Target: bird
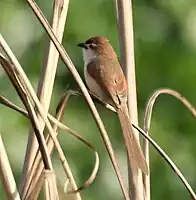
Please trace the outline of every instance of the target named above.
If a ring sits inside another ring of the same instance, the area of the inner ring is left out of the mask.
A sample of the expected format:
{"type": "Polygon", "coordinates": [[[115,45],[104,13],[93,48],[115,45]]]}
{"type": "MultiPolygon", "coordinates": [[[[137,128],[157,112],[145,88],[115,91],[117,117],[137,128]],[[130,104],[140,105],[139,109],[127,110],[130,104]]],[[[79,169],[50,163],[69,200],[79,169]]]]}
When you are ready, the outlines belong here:
{"type": "Polygon", "coordinates": [[[77,45],[82,48],[83,53],[84,67],[84,75],[85,81],[89,90],[105,102],[113,106],[117,111],[122,130],[130,164],[131,166],[135,166],[140,169],[146,175],[148,175],[148,167],[143,153],[132,127],[128,110],[127,101],[128,93],[127,86],[127,82],[119,62],[116,54],[108,39],[103,36],[96,36],[90,38],[84,42],[77,45]]]}

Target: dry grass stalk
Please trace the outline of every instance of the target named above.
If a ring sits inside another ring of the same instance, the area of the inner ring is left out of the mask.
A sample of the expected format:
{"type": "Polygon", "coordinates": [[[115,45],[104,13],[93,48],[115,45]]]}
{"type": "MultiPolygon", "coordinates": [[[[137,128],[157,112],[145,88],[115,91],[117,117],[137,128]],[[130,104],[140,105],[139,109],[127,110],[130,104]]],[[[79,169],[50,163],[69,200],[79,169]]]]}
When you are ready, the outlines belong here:
{"type": "MultiPolygon", "coordinates": [[[[45,58],[43,66],[37,93],[41,104],[42,104],[46,117],[49,107],[52,94],[54,82],[58,61],[59,55],[56,49],[51,41],[50,40],[49,44],[46,49],[46,58],[45,58]]],[[[54,2],[53,11],[53,15],[52,26],[53,30],[57,37],[59,41],[62,41],[66,19],[68,8],[69,0],[55,0],[54,2]]],[[[39,156],[41,155],[36,153],[38,149],[37,141],[36,141],[33,133],[32,130],[30,130],[28,142],[28,145],[26,153],[24,166],[22,175],[21,180],[20,189],[20,193],[24,193],[24,195],[27,191],[27,188],[29,188],[29,185],[25,184],[25,181],[27,181],[29,176],[28,175],[34,161],[36,155],[39,156]]],[[[38,118],[42,132],[43,132],[45,124],[45,123],[41,117],[38,112],[38,118]]]]}
{"type": "MultiPolygon", "coordinates": [[[[35,112],[32,104],[29,100],[24,90],[25,87],[22,85],[19,79],[13,69],[14,69],[14,65],[11,65],[4,57],[0,55],[0,61],[2,66],[17,92],[22,101],[28,112],[29,118],[32,126],[35,132],[39,145],[40,152],[41,152],[44,164],[44,167],[47,169],[52,169],[52,163],[48,154],[46,145],[45,140],[42,134],[41,134],[39,125],[37,117],[35,114],[35,112]]],[[[7,48],[6,44],[0,34],[0,44],[3,48],[7,49],[7,48]]]]}
{"type": "MultiPolygon", "coordinates": [[[[196,116],[196,109],[191,104],[188,100],[179,93],[175,91],[168,88],[163,88],[154,92],[151,96],[148,102],[145,110],[144,123],[144,131],[148,134],[149,134],[152,112],[155,102],[160,95],[163,94],[170,95],[174,97],[182,103],[191,113],[195,118],[196,116]]],[[[178,176],[186,188],[193,199],[195,199],[196,197],[195,193],[194,192],[189,184],[180,171],[175,165],[169,158],[168,156],[163,156],[166,160],[167,162],[178,176]]],[[[149,176],[147,177],[143,177],[144,187],[144,188],[146,192],[146,200],[150,200],[150,187],[149,189],[150,183],[150,178],[149,176]]],[[[149,166],[149,145],[147,140],[144,140],[144,152],[147,157],[148,164],[149,166]]]]}
{"type": "MultiPolygon", "coordinates": [[[[35,174],[33,178],[34,184],[35,185],[41,181],[39,180],[43,177],[41,176],[40,176],[43,172],[43,163],[40,156],[36,156],[36,158],[32,170],[31,176],[33,176],[33,172],[35,174]]],[[[65,157],[65,155],[62,159],[61,157],[61,161],[64,167],[62,168],[64,168],[69,181],[73,189],[74,190],[76,191],[78,189],[73,175],[68,163],[65,157]]],[[[52,141],[51,136],[50,138],[48,134],[46,137],[46,139],[49,153],[51,154],[53,149],[54,145],[52,141]]],[[[59,111],[56,116],[57,120],[61,121],[63,116],[63,111],[64,113],[65,106],[67,102],[63,102],[65,103],[59,108],[59,111]]],[[[53,129],[57,137],[58,133],[58,129],[59,129],[57,125],[55,124],[54,123],[53,129]]],[[[77,200],[81,200],[81,197],[79,192],[75,194],[77,200]]]]}
{"type": "MultiPolygon", "coordinates": [[[[76,198],[77,200],[81,199],[80,193],[75,191],[79,191],[91,184],[95,178],[98,171],[99,165],[99,158],[98,154],[92,145],[86,141],[80,136],[70,129],[69,132],[75,137],[81,141],[89,147],[91,151],[93,151],[95,154],[95,165],[91,174],[87,181],[79,188],[77,188],[77,186],[70,168],[68,163],[65,157],[62,153],[63,152],[59,152],[59,157],[63,166],[63,168],[68,178],[74,192],[75,192],[76,198]]],[[[49,118],[53,120],[55,120],[53,129],[55,132],[57,137],[59,127],[56,123],[57,121],[58,120],[61,120],[63,116],[65,107],[67,103],[68,99],[71,94],[69,92],[68,95],[65,95],[62,100],[58,110],[57,116],[57,119],[56,121],[56,119],[49,115],[49,118]]],[[[35,165],[35,169],[37,166],[36,173],[37,171],[36,176],[33,177],[34,183],[35,186],[39,180],[39,176],[41,173],[43,169],[43,165],[41,161],[37,156],[36,158],[36,162],[40,163],[37,165],[35,165]]],[[[50,138],[49,135],[46,138],[46,139],[48,146],[48,150],[50,153],[51,155],[53,147],[52,142],[51,136],[50,138]]],[[[61,128],[62,129],[67,131],[67,127],[61,125],[60,124],[61,128]]]]}
{"type": "MultiPolygon", "coordinates": [[[[60,123],[57,125],[61,127],[60,128],[67,131],[68,130],[71,134],[84,143],[90,148],[90,150],[94,151],[95,155],[96,161],[95,165],[90,177],[88,179],[84,184],[84,185],[77,189],[74,189],[74,186],[73,189],[75,192],[78,191],[79,191],[86,187],[88,187],[88,185],[92,183],[92,182],[95,178],[98,170],[99,164],[99,158],[97,153],[92,145],[87,142],[81,137],[75,133],[70,129],[64,125],[62,124],[53,117],[49,115],[49,118],[53,120],[53,122],[58,123],[60,123]]],[[[66,172],[67,176],[71,182],[72,186],[73,177],[71,173],[71,171],[65,158],[60,147],[57,146],[56,142],[55,140],[55,145],[57,150],[59,154],[59,157],[61,161],[65,172],[66,172]]],[[[28,113],[24,110],[14,104],[5,98],[3,97],[1,97],[1,103],[21,113],[25,116],[28,117],[28,113]]],[[[34,196],[36,192],[38,196],[39,191],[38,191],[37,187],[41,188],[40,183],[39,181],[38,184],[35,185],[35,189],[33,186],[33,190],[28,189],[28,191],[24,198],[27,199],[34,199],[33,196],[34,196]]],[[[64,113],[64,109],[63,109],[65,105],[63,102],[62,106],[60,106],[59,111],[61,110],[60,114],[64,113]]],[[[79,193],[77,192],[76,197],[78,198],[79,193]]],[[[34,182],[36,182],[35,180],[34,182]]],[[[11,72],[11,69],[10,70],[11,72]]]]}
{"type": "Polygon", "coordinates": [[[33,100],[36,104],[37,105],[41,115],[46,122],[47,126],[48,127],[53,139],[55,140],[56,139],[54,136],[51,125],[45,116],[44,117],[43,111],[39,102],[29,81],[21,67],[17,60],[11,51],[1,35],[0,36],[0,44],[3,49],[13,64],[14,67],[6,63],[2,56],[0,60],[5,62],[5,67],[6,66],[8,67],[10,66],[10,69],[4,68],[5,69],[7,74],[15,87],[21,99],[26,107],[31,118],[31,121],[38,140],[40,146],[39,147],[41,151],[44,164],[46,169],[52,169],[52,166],[45,142],[43,135],[44,134],[40,134],[40,129],[38,121],[33,107],[27,96],[32,100],[31,98],[32,96],[33,100]],[[17,88],[18,84],[20,87],[17,88]],[[15,77],[17,74],[17,78],[15,77]]]}
{"type": "Polygon", "coordinates": [[[21,200],[16,184],[12,171],[7,155],[2,139],[1,134],[0,137],[0,174],[3,187],[7,197],[10,200],[21,200]]]}
{"type": "Polygon", "coordinates": [[[155,141],[150,137],[147,133],[137,126],[136,127],[133,123],[132,126],[144,136],[152,145],[159,153],[164,159],[171,168],[179,178],[187,190],[190,195],[192,199],[196,200],[196,195],[191,187],[188,182],[180,171],[174,163],[169,157],[155,141]]]}
{"type": "Polygon", "coordinates": [[[54,173],[50,171],[46,171],[48,170],[44,171],[43,175],[44,177],[44,190],[45,200],[59,200],[59,197],[58,192],[56,186],[56,178],[54,173]]]}
{"type": "MultiPolygon", "coordinates": [[[[40,129],[37,116],[36,115],[33,106],[27,97],[27,96],[24,90],[25,87],[22,86],[20,82],[20,78],[15,75],[13,68],[14,68],[6,59],[1,56],[0,58],[0,62],[12,83],[25,106],[28,111],[29,119],[31,123],[35,133],[37,140],[39,144],[39,148],[42,155],[43,160],[45,169],[51,170],[53,169],[49,154],[48,153],[46,143],[43,135],[40,131],[40,129]]],[[[5,43],[2,47],[6,47],[5,43]]],[[[3,43],[2,39],[1,41],[1,45],[3,43]]],[[[33,192],[32,193],[34,196],[33,192]]],[[[30,199],[32,198],[27,198],[30,199]]]]}
{"type": "MultiPolygon", "coordinates": [[[[135,72],[134,49],[133,25],[132,10],[132,4],[131,0],[116,0],[117,18],[118,22],[120,42],[121,58],[121,64],[127,78],[128,88],[128,106],[131,118],[131,122],[136,125],[138,124],[137,101],[136,89],[135,72]]],[[[135,200],[143,200],[144,198],[143,186],[142,179],[142,174],[140,170],[136,169],[135,170],[135,166],[129,166],[129,164],[128,163],[129,175],[129,187],[130,199],[135,200]]],[[[134,131],[138,140],[139,142],[139,134],[135,131],[134,131]]]]}

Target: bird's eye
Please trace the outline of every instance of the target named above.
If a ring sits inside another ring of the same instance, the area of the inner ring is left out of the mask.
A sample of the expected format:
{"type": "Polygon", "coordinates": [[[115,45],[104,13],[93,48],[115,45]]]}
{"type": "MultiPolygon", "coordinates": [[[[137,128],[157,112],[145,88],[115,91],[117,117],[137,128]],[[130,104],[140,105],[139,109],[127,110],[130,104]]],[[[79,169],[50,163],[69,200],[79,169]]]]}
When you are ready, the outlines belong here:
{"type": "Polygon", "coordinates": [[[88,46],[93,49],[94,48],[97,46],[95,43],[92,43],[88,46]]]}

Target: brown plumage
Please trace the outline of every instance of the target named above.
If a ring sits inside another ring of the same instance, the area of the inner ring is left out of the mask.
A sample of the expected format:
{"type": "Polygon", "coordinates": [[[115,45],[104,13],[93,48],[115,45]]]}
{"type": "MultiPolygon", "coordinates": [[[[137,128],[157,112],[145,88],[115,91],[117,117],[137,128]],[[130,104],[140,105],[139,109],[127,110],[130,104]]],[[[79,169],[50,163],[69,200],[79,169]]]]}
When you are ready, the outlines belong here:
{"type": "Polygon", "coordinates": [[[131,164],[135,165],[141,169],[143,173],[148,174],[148,169],[146,161],[140,146],[134,134],[131,124],[128,112],[127,103],[127,84],[126,79],[121,68],[116,55],[112,47],[106,38],[98,36],[91,38],[84,43],[79,44],[78,46],[83,47],[83,53],[85,65],[85,76],[86,82],[90,90],[102,99],[107,102],[111,104],[116,108],[119,118],[121,125],[126,147],[131,164]]]}

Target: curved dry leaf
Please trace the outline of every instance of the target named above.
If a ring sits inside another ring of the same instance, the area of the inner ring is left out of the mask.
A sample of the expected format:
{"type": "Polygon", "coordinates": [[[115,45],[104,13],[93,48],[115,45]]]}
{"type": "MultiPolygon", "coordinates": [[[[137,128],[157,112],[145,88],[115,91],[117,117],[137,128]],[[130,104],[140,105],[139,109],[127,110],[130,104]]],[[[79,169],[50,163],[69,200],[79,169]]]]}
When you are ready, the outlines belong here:
{"type": "Polygon", "coordinates": [[[195,118],[196,116],[196,110],[194,106],[182,95],[176,91],[173,90],[168,88],[163,88],[158,90],[153,93],[148,102],[145,110],[144,125],[144,131],[147,132],[149,131],[150,127],[151,118],[152,114],[152,110],[155,102],[159,95],[163,94],[167,94],[172,96],[178,99],[191,113],[195,118]]]}
{"type": "MultiPolygon", "coordinates": [[[[93,146],[84,139],[78,134],[69,128],[67,127],[51,115],[48,115],[49,119],[54,123],[61,129],[66,131],[78,139],[89,147],[91,151],[93,151],[95,154],[95,164],[90,176],[84,184],[76,190],[71,192],[78,192],[82,190],[82,189],[87,187],[88,185],[92,183],[95,178],[99,168],[99,157],[97,152],[93,146]]],[[[26,111],[18,106],[17,106],[13,103],[4,97],[0,96],[0,103],[1,103],[13,109],[18,112],[23,114],[24,116],[28,116],[28,115],[27,111],[26,111]]],[[[62,160],[62,162],[63,164],[65,160],[62,160]]]]}
{"type": "MultiPolygon", "coordinates": [[[[82,139],[83,141],[95,154],[96,161],[94,167],[90,176],[86,182],[80,187],[76,190],[71,191],[73,192],[67,192],[70,193],[74,193],[78,192],[87,187],[93,182],[96,177],[99,167],[99,157],[97,152],[93,146],[88,142],[82,138],[82,137],[77,134],[80,138],[79,140],[82,139]]],[[[56,111],[57,113],[56,115],[57,119],[61,121],[64,114],[67,103],[68,100],[71,95],[76,95],[80,94],[76,91],[72,90],[68,90],[68,93],[67,93],[61,97],[60,102],[58,103],[56,111]]],[[[56,128],[56,132],[58,126],[56,123],[54,129],[56,128]]],[[[74,135],[76,134],[72,131],[74,134],[74,135]]]]}
{"type": "MultiPolygon", "coordinates": [[[[144,130],[148,136],[149,133],[152,114],[153,107],[158,96],[162,94],[167,94],[173,96],[179,100],[191,113],[195,118],[196,116],[196,110],[188,100],[179,93],[178,92],[168,88],[164,88],[158,90],[153,93],[148,102],[145,110],[144,123],[144,130]]],[[[172,161],[164,152],[159,146],[155,147],[153,143],[151,143],[159,152],[170,166],[180,179],[186,188],[193,199],[196,199],[196,196],[193,190],[185,178],[180,171],[175,165],[172,161]]],[[[150,199],[150,193],[149,188],[150,190],[150,177],[148,176],[143,176],[144,187],[146,191],[147,199],[148,200],[150,199]]],[[[145,138],[144,140],[144,154],[145,154],[148,165],[149,165],[149,149],[148,142],[145,138]]]]}
{"type": "Polygon", "coordinates": [[[39,148],[42,155],[43,160],[45,168],[48,169],[52,169],[52,163],[50,159],[50,157],[47,151],[47,148],[43,134],[41,134],[41,133],[38,120],[34,110],[34,108],[33,106],[27,97],[25,90],[22,86],[22,85],[18,78],[16,73],[14,72],[14,68],[12,64],[10,64],[5,57],[1,54],[0,55],[0,63],[2,66],[13,85],[21,100],[28,111],[29,118],[35,133],[37,139],[39,144],[39,148]]]}

